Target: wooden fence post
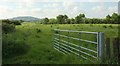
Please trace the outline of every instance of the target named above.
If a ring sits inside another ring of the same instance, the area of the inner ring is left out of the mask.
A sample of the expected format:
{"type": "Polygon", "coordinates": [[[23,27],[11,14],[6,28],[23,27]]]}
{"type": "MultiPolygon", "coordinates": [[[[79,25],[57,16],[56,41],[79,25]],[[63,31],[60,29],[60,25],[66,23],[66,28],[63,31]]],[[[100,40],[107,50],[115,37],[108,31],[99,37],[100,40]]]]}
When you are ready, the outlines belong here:
{"type": "Polygon", "coordinates": [[[120,42],[119,44],[119,38],[114,38],[113,41],[113,52],[115,59],[117,62],[118,63],[120,63],[120,55],[119,57],[120,53],[119,50],[119,46],[120,42]]]}
{"type": "Polygon", "coordinates": [[[110,62],[110,38],[106,38],[106,61],[107,59],[109,64],[110,62]]]}

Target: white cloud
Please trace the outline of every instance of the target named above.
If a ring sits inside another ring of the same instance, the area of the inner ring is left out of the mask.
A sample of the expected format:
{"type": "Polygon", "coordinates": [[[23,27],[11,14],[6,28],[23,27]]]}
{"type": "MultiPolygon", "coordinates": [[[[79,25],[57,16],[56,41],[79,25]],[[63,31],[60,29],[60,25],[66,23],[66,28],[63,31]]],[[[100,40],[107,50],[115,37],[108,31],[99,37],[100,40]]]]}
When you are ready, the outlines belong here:
{"type": "Polygon", "coordinates": [[[118,2],[120,0],[86,0],[84,1],[93,2],[118,2]]]}
{"type": "Polygon", "coordinates": [[[98,18],[99,17],[104,17],[106,12],[106,8],[105,8],[102,6],[95,6],[94,8],[93,6],[91,13],[92,11],[91,16],[95,15],[93,16],[98,18]]]}
{"type": "MultiPolygon", "coordinates": [[[[68,1],[64,0],[1,0],[0,5],[0,18],[10,18],[16,16],[25,16],[23,15],[30,16],[35,16],[40,18],[43,17],[54,17],[60,14],[66,14],[70,17],[74,17],[80,13],[85,13],[86,15],[86,10],[83,8],[81,7],[85,4],[79,3],[77,2],[96,2],[109,1],[107,0],[66,0],[68,1]],[[39,7],[37,5],[37,7],[35,6],[37,2],[38,3],[41,2],[40,4],[46,2],[54,2],[51,4],[45,4],[39,7]],[[62,4],[59,3],[61,2],[62,4]],[[47,8],[44,8],[45,7],[47,8]]],[[[100,14],[101,17],[107,14],[112,13],[117,11],[117,7],[116,6],[112,7],[109,7],[107,8],[103,6],[96,6],[92,8],[92,12],[93,11],[92,13],[90,12],[92,15],[93,13],[96,18],[97,17],[99,16],[96,14],[100,14]]],[[[114,0],[108,0],[111,1],[116,1],[114,0]]],[[[119,0],[115,0],[117,1],[119,0]]]]}
{"type": "Polygon", "coordinates": [[[78,4],[76,2],[70,1],[64,1],[63,4],[63,6],[67,7],[76,6],[78,4]]]}
{"type": "Polygon", "coordinates": [[[109,7],[108,9],[109,13],[115,13],[113,12],[117,13],[118,11],[118,7],[116,6],[112,7],[109,7]]]}
{"type": "Polygon", "coordinates": [[[97,6],[92,8],[93,12],[98,13],[105,12],[106,10],[107,9],[103,6],[97,6]]]}
{"type": "Polygon", "coordinates": [[[76,16],[80,13],[85,13],[85,11],[82,7],[83,4],[82,3],[69,1],[68,2],[66,1],[62,3],[64,4],[63,5],[65,13],[66,14],[71,18],[76,16]]]}
{"type": "MultiPolygon", "coordinates": [[[[74,3],[74,1],[81,2],[118,2],[120,0],[66,0],[69,1],[73,1],[74,3]]],[[[40,0],[38,1],[45,2],[64,2],[65,0],[40,0]]]]}
{"type": "Polygon", "coordinates": [[[13,13],[13,10],[9,8],[5,7],[0,7],[0,18],[7,18],[11,16],[10,14],[9,16],[9,13],[13,13]]]}
{"type": "Polygon", "coordinates": [[[73,2],[118,2],[120,0],[1,0],[1,2],[12,2],[17,3],[18,1],[18,3],[22,2],[20,3],[25,2],[31,4],[31,3],[40,2],[66,2],[64,1],[70,2],[68,1],[73,2]]]}
{"type": "MultiPolygon", "coordinates": [[[[96,6],[92,8],[92,12],[94,12],[91,14],[94,14],[95,17],[104,17],[109,14],[111,15],[111,14],[115,12],[116,14],[118,10],[117,11],[117,6],[115,6],[111,7],[113,6],[109,7],[100,6],[96,6]]],[[[92,16],[93,16],[94,15],[92,15],[92,16]]]]}
{"type": "Polygon", "coordinates": [[[27,15],[36,16],[41,18],[42,17],[50,17],[48,18],[53,17],[54,17],[60,14],[66,14],[70,16],[74,15],[72,14],[77,14],[79,10],[78,6],[79,7],[76,3],[78,2],[74,2],[74,3],[70,1],[71,2],[62,2],[63,4],[56,3],[50,4],[46,4],[43,6],[41,7],[48,7],[46,8],[48,9],[42,8],[44,9],[37,7],[39,8],[31,8],[31,6],[35,3],[27,4],[28,2],[27,3],[28,0],[24,1],[20,1],[23,3],[18,3],[16,7],[16,9],[10,9],[12,10],[11,12],[9,8],[3,7],[5,8],[4,11],[0,10],[2,16],[0,18],[6,18],[6,17],[10,18],[14,16],[19,16],[23,15],[21,16],[27,15]],[[47,8],[49,7],[51,7],[51,8],[47,8]],[[68,11],[72,10],[71,11],[71,12],[68,11]]]}

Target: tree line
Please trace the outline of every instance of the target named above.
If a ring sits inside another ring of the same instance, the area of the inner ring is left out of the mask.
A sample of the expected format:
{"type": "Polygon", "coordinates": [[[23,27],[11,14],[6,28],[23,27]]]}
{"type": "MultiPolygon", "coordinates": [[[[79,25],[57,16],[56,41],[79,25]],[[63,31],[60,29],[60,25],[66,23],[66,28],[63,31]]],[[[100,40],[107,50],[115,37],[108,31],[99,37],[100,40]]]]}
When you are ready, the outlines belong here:
{"type": "Polygon", "coordinates": [[[120,20],[118,19],[120,19],[120,15],[116,14],[118,13],[114,13],[110,16],[111,15],[108,15],[104,18],[103,19],[97,18],[88,18],[84,15],[86,14],[80,14],[78,15],[74,18],[70,18],[66,15],[59,15],[55,17],[57,18],[52,18],[50,19],[46,17],[41,20],[40,23],[45,24],[120,24],[120,20]]]}

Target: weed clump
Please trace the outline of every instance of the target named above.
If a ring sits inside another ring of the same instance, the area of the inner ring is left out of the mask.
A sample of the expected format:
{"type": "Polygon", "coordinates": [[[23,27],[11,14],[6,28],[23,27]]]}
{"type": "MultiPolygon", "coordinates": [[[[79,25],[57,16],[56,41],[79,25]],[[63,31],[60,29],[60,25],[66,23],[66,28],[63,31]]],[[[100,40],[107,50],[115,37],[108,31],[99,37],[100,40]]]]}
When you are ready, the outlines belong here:
{"type": "Polygon", "coordinates": [[[111,28],[113,28],[113,26],[111,25],[108,26],[111,28]]]}
{"type": "Polygon", "coordinates": [[[75,25],[72,26],[75,27],[75,25]]]}
{"type": "Polygon", "coordinates": [[[37,33],[43,32],[39,29],[36,29],[37,33]]]}
{"type": "Polygon", "coordinates": [[[103,28],[107,28],[108,27],[104,25],[103,28]]]}
{"type": "Polygon", "coordinates": [[[90,24],[91,27],[94,27],[92,26],[94,25],[90,24]]]}
{"type": "Polygon", "coordinates": [[[37,38],[40,38],[40,36],[38,35],[34,36],[37,38]]]}
{"type": "Polygon", "coordinates": [[[52,28],[54,26],[51,25],[50,27],[52,28]]]}
{"type": "Polygon", "coordinates": [[[56,34],[60,33],[58,32],[60,31],[55,31],[56,34]]]}
{"type": "Polygon", "coordinates": [[[59,27],[56,28],[59,29],[59,27]]]}

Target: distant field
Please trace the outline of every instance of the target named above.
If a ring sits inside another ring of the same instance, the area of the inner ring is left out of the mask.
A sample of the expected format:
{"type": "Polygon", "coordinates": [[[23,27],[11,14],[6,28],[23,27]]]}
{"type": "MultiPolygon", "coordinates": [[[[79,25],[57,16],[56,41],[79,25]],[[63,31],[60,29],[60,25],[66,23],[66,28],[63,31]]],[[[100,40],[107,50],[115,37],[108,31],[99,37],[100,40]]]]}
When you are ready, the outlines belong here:
{"type": "Polygon", "coordinates": [[[53,50],[52,43],[52,39],[53,29],[58,29],[56,28],[63,29],[72,30],[87,31],[100,32],[104,32],[105,36],[105,38],[113,38],[118,36],[118,25],[116,24],[62,24],[64,25],[58,24],[53,24],[53,25],[51,24],[45,25],[37,23],[31,23],[25,22],[27,23],[22,23],[22,25],[16,26],[16,32],[15,32],[8,34],[9,39],[10,38],[13,38],[17,40],[24,40],[26,44],[30,45],[30,49],[29,52],[23,55],[17,56],[13,58],[3,59],[3,63],[6,64],[85,64],[83,63],[90,64],[88,63],[92,64],[88,61],[86,61],[76,56],[70,55],[63,55],[63,54],[59,52],[54,49],[53,50]],[[39,28],[39,32],[38,30],[39,28]]]}

